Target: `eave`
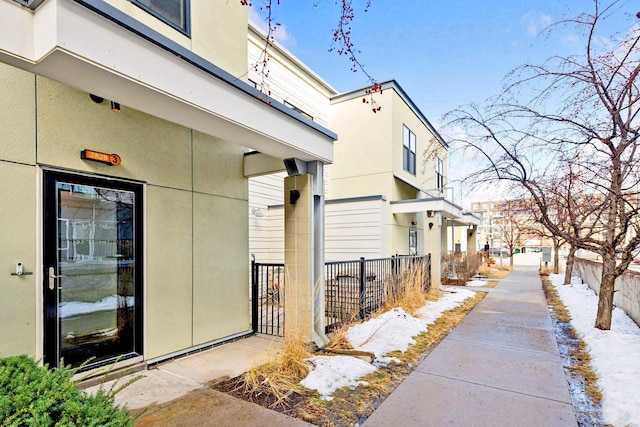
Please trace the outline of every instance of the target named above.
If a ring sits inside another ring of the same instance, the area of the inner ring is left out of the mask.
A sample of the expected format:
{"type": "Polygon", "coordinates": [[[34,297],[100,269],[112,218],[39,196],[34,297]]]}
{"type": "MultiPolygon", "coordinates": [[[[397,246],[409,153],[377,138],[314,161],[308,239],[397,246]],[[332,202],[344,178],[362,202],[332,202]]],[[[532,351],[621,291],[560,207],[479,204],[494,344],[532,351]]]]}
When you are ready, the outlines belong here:
{"type": "Polygon", "coordinates": [[[0,2],[0,61],[33,73],[117,102],[123,105],[227,141],[234,142],[280,159],[295,157],[305,161],[331,162],[336,135],[276,101],[268,103],[258,100],[260,95],[254,88],[100,0],[48,0],[33,11],[14,2],[0,2]]]}

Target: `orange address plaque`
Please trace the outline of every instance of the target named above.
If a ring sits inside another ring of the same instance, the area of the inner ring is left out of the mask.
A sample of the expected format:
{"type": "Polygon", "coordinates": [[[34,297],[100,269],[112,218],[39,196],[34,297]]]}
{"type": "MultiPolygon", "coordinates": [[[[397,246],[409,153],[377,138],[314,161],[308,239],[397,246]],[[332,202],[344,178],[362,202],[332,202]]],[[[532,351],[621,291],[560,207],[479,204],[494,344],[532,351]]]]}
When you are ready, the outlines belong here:
{"type": "Polygon", "coordinates": [[[81,159],[90,160],[99,162],[107,164],[111,166],[118,166],[121,162],[121,157],[117,154],[111,154],[99,152],[87,149],[86,149],[81,152],[81,159]]]}

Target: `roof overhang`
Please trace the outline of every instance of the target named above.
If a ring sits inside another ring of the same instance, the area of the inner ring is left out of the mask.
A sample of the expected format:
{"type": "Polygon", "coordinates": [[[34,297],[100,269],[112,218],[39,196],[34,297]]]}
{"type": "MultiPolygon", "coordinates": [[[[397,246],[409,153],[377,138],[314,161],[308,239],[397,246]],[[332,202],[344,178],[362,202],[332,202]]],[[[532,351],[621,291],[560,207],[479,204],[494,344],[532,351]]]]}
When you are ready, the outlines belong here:
{"type": "Polygon", "coordinates": [[[480,225],[480,219],[471,213],[464,211],[463,208],[442,197],[437,198],[419,199],[392,201],[390,203],[393,214],[428,212],[439,214],[443,217],[453,220],[455,225],[480,225]]]}
{"type": "Polygon", "coordinates": [[[251,148],[279,159],[295,157],[305,161],[332,162],[334,133],[274,101],[268,103],[257,100],[260,94],[252,87],[140,23],[101,0],[47,0],[34,11],[15,2],[0,1],[0,61],[99,96],[116,101],[123,105],[204,133],[251,148]]]}

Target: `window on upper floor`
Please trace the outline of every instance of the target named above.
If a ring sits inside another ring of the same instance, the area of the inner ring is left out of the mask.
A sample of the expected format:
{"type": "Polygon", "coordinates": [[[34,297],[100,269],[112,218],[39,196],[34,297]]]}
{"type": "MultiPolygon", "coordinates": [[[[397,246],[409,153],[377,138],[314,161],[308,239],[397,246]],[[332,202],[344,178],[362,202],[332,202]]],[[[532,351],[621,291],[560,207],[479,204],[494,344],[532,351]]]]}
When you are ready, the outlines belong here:
{"type": "Polygon", "coordinates": [[[439,191],[444,189],[444,179],[443,160],[436,156],[435,161],[435,169],[436,187],[439,191]]]}
{"type": "Polygon", "coordinates": [[[416,137],[414,133],[405,125],[403,125],[403,169],[413,175],[417,174],[416,173],[416,137]]]}
{"type": "Polygon", "coordinates": [[[188,36],[190,32],[190,0],[130,0],[130,1],[168,24],[184,34],[188,36]]]}

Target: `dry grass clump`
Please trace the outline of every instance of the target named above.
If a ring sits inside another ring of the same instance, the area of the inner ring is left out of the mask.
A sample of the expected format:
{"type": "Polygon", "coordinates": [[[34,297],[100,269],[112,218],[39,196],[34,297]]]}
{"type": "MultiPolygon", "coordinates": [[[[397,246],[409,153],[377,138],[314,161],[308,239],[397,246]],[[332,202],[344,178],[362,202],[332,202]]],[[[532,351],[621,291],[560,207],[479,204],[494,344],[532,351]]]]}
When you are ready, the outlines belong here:
{"type": "Polygon", "coordinates": [[[478,272],[486,276],[491,279],[502,279],[511,272],[511,268],[508,266],[499,267],[497,266],[488,266],[483,264],[479,267],[478,272]]]}
{"type": "Polygon", "coordinates": [[[451,284],[463,285],[473,277],[478,271],[482,263],[482,254],[470,253],[463,255],[459,253],[453,253],[455,254],[443,255],[441,262],[441,272],[442,278],[450,282],[454,282],[451,284]]]}
{"type": "Polygon", "coordinates": [[[392,308],[399,307],[409,313],[415,313],[416,310],[424,306],[427,299],[432,300],[437,300],[441,294],[437,286],[431,286],[430,289],[425,289],[425,285],[428,275],[428,265],[423,262],[410,265],[409,267],[396,282],[388,283],[385,289],[385,305],[378,311],[385,312],[392,308]]]}
{"type": "Polygon", "coordinates": [[[355,323],[355,318],[353,321],[342,324],[340,328],[335,330],[329,334],[328,338],[330,339],[329,344],[324,347],[324,349],[331,350],[346,350],[353,349],[353,347],[347,338],[346,334],[349,328],[355,323]]]}
{"type": "Polygon", "coordinates": [[[568,353],[571,362],[570,371],[581,378],[584,385],[585,392],[591,401],[596,404],[600,403],[602,396],[601,392],[597,384],[597,376],[593,370],[590,363],[590,355],[587,350],[585,343],[579,337],[575,330],[570,324],[571,317],[568,310],[561,300],[555,288],[548,278],[548,273],[541,272],[541,277],[548,306],[551,308],[552,315],[557,321],[562,323],[567,331],[568,338],[575,343],[568,353]]]}
{"type": "Polygon", "coordinates": [[[242,385],[244,394],[250,396],[258,396],[263,393],[274,396],[275,400],[272,406],[283,404],[294,390],[303,390],[298,384],[308,373],[309,369],[305,359],[312,357],[312,353],[308,345],[299,334],[290,334],[284,339],[282,349],[274,354],[267,362],[261,365],[252,367],[244,376],[242,385]]]}

